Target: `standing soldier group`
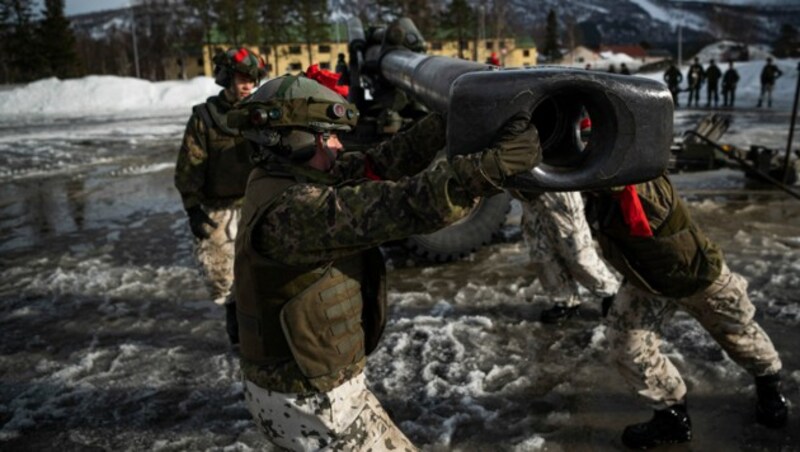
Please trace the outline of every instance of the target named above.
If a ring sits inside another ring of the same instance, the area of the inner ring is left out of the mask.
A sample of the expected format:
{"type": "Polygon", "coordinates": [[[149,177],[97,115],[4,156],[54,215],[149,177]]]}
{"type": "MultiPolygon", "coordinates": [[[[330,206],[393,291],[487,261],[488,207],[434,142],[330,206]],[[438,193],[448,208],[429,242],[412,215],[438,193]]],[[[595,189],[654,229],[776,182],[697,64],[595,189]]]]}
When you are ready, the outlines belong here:
{"type": "MultiPolygon", "coordinates": [[[[366,358],[377,346],[387,319],[385,266],[378,245],[435,230],[464,216],[478,197],[498,194],[508,178],[531,171],[542,160],[539,138],[528,111],[511,117],[484,151],[430,165],[445,142],[445,117],[433,113],[377,147],[361,152],[344,152],[337,135],[355,128],[359,111],[336,92],[304,76],[282,76],[269,81],[250,95],[265,74],[263,61],[245,49],[233,49],[215,58],[215,76],[224,91],[193,109],[178,158],[174,183],[180,192],[213,300],[227,307],[230,340],[239,343],[246,404],[261,431],[276,446],[291,450],[416,450],[367,386],[365,375],[366,358]]],[[[538,272],[548,290],[565,298],[542,314],[546,323],[565,321],[578,309],[577,282],[604,299],[604,311],[608,311],[611,354],[624,377],[656,411],[652,420],[625,428],[623,444],[638,449],[690,440],[692,431],[685,400],[686,387],[678,371],[659,349],[658,328],[678,307],[692,314],[734,360],[755,376],[758,421],[767,426],[782,427],[789,411],[780,390],[780,359],[766,334],[755,321],[744,278],[728,269],[720,251],[694,223],[666,176],[642,184],[590,192],[586,221],[581,194],[549,194],[526,200],[526,238],[542,263],[538,272]],[[596,232],[605,257],[626,278],[620,283],[595,253],[589,226],[596,232]]],[[[668,81],[672,90],[682,74],[673,66],[668,81]]],[[[696,77],[719,80],[719,69],[701,72],[696,77]]]]}
{"type": "MultiPolygon", "coordinates": [[[[717,108],[719,83],[721,79],[723,103],[723,108],[734,108],[737,86],[740,79],[739,73],[734,67],[734,62],[730,61],[727,69],[723,74],[713,59],[709,61],[709,66],[705,70],[697,57],[687,71],[688,86],[685,90],[689,92],[687,106],[700,107],[700,94],[703,83],[707,85],[707,97],[706,108],[717,108]]],[[[756,107],[761,108],[765,101],[768,108],[772,106],[772,94],[777,79],[782,75],[782,71],[772,62],[772,58],[767,58],[766,63],[760,74],[761,91],[756,107]]],[[[683,75],[678,67],[673,62],[664,74],[664,80],[672,94],[675,106],[679,107],[679,94],[681,90],[680,85],[683,80],[683,75]]]]}

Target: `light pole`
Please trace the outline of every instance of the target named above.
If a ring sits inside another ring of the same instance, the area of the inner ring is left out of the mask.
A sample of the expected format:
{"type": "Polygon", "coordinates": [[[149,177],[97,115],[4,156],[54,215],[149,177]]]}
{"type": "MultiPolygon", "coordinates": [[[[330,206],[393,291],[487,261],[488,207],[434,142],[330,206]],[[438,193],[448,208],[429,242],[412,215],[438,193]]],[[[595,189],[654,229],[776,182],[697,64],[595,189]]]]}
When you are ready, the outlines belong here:
{"type": "Polygon", "coordinates": [[[141,78],[140,74],[140,70],[138,52],[138,48],[136,30],[134,10],[134,6],[133,2],[129,3],[130,7],[131,28],[133,49],[134,55],[135,72],[137,78],[141,78]]]}
{"type": "MultiPolygon", "coordinates": [[[[791,148],[794,134],[794,130],[796,122],[798,106],[798,103],[800,99],[800,77],[799,75],[795,93],[793,105],[786,151],[784,163],[784,173],[782,181],[788,184],[789,178],[791,148]]],[[[800,73],[800,63],[798,63],[798,73],[800,73]]]]}

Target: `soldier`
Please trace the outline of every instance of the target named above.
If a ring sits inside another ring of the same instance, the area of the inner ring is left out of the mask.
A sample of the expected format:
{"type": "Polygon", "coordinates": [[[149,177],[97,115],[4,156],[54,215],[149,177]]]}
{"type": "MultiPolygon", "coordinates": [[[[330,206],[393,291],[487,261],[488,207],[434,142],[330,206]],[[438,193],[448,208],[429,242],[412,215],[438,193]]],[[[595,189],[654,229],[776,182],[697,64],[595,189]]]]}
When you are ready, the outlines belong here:
{"type": "Polygon", "coordinates": [[[669,90],[672,94],[673,99],[675,107],[679,107],[679,97],[678,97],[680,90],[679,86],[683,79],[683,76],[681,72],[674,63],[671,63],[669,68],[666,70],[663,78],[668,87],[669,90]]]}
{"type": "Polygon", "coordinates": [[[788,413],[787,403],[780,391],[781,361],[770,339],[754,319],[755,308],[747,296],[747,281],[740,275],[729,270],[718,247],[708,239],[691,219],[687,208],[665,175],[649,182],[614,190],[603,190],[590,193],[587,211],[591,227],[596,231],[605,257],[626,277],[608,314],[608,337],[612,356],[622,375],[656,411],[651,421],[629,426],[623,431],[622,440],[627,447],[645,449],[664,444],[688,442],[691,438],[691,424],[686,405],[686,385],[671,361],[659,351],[658,329],[678,307],[683,309],[697,320],[725,350],[728,356],[754,376],[757,394],[756,415],[758,423],[775,428],[785,426],[788,413]]]}
{"type": "Polygon", "coordinates": [[[631,75],[631,73],[629,69],[626,64],[626,63],[622,62],[620,66],[620,74],[625,75],[631,75]]]}
{"type": "Polygon", "coordinates": [[[224,88],[218,95],[209,97],[205,103],[194,106],[186,128],[176,165],[175,185],[181,195],[184,207],[188,215],[191,231],[195,237],[195,254],[200,263],[213,301],[226,307],[226,328],[231,344],[239,342],[236,330],[235,301],[232,296],[234,240],[240,215],[240,206],[248,175],[252,168],[250,160],[251,146],[237,131],[227,126],[227,114],[233,106],[249,95],[266,73],[263,61],[246,49],[232,49],[215,56],[215,82],[224,88]]]}
{"type": "Polygon", "coordinates": [[[700,92],[705,75],[705,71],[700,63],[698,58],[694,58],[694,63],[689,68],[687,77],[688,81],[689,99],[687,104],[690,108],[691,106],[693,98],[695,102],[695,106],[699,106],[699,100],[700,92]]]}
{"type": "Polygon", "coordinates": [[[734,107],[735,95],[738,82],[740,78],[738,73],[734,67],[733,61],[729,61],[729,67],[723,75],[722,86],[723,103],[724,107],[734,107]]]}
{"type": "Polygon", "coordinates": [[[766,96],[767,100],[767,105],[770,109],[772,105],[772,92],[776,81],[783,73],[777,66],[772,63],[772,58],[767,58],[766,63],[760,75],[761,91],[759,99],[757,104],[757,108],[761,108],[764,97],[766,96]]]}
{"type": "Polygon", "coordinates": [[[722,76],[723,75],[713,59],[709,62],[709,66],[706,70],[705,75],[707,82],[707,102],[706,106],[707,108],[711,107],[712,96],[713,98],[713,105],[715,109],[718,105],[718,87],[719,81],[722,76]]]}
{"type": "Polygon", "coordinates": [[[549,192],[532,199],[521,198],[522,203],[522,230],[524,239],[529,251],[531,264],[543,288],[555,301],[554,305],[541,313],[541,321],[548,324],[557,323],[570,318],[576,314],[581,304],[578,294],[578,284],[582,285],[596,296],[604,299],[603,306],[610,306],[610,301],[619,288],[620,283],[596,252],[591,234],[585,217],[583,200],[579,192],[549,192]]]}
{"type": "Polygon", "coordinates": [[[259,145],[257,167],[249,178],[242,215],[242,230],[237,238],[235,268],[237,306],[240,328],[242,367],[246,403],[262,432],[278,447],[296,450],[358,450],[415,449],[366,386],[364,373],[365,357],[377,346],[386,318],[385,265],[377,247],[385,242],[434,231],[464,215],[476,197],[498,193],[506,177],[532,169],[540,159],[538,136],[528,113],[512,116],[492,146],[480,153],[458,157],[425,170],[444,144],[444,119],[438,115],[427,116],[410,129],[365,152],[342,153],[336,132],[351,130],[357,121],[357,109],[336,93],[304,77],[285,76],[269,81],[242,105],[239,116],[243,134],[259,145]]]}

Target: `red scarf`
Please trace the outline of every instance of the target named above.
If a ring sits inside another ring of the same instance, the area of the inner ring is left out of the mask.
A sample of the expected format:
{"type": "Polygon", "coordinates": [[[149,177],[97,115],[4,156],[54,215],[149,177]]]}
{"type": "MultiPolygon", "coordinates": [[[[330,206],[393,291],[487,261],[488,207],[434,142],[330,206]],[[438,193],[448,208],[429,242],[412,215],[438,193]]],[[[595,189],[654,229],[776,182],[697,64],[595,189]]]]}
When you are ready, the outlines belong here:
{"type": "Polygon", "coordinates": [[[634,237],[652,237],[653,234],[636,190],[635,185],[627,185],[621,192],[617,192],[613,196],[619,200],[624,222],[628,225],[630,235],[634,237]]]}

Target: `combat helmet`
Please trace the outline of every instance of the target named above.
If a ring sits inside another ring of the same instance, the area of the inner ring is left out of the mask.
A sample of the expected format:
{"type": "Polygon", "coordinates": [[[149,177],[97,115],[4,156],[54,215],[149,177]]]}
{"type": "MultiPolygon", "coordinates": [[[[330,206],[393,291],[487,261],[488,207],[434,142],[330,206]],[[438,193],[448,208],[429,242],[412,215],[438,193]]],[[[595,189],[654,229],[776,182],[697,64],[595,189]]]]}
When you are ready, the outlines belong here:
{"type": "Polygon", "coordinates": [[[266,71],[265,64],[262,58],[254,54],[246,48],[243,47],[238,49],[232,48],[225,52],[218,53],[213,60],[215,65],[214,70],[215,83],[225,88],[229,88],[233,79],[234,72],[238,72],[249,76],[255,81],[256,85],[266,76],[266,71]]]}
{"type": "Polygon", "coordinates": [[[315,154],[317,139],[327,139],[328,135],[334,132],[344,132],[352,130],[355,126],[359,115],[357,108],[334,91],[302,75],[288,75],[269,80],[228,114],[228,125],[239,129],[243,136],[273,154],[290,159],[295,162],[304,162],[315,154]]]}

